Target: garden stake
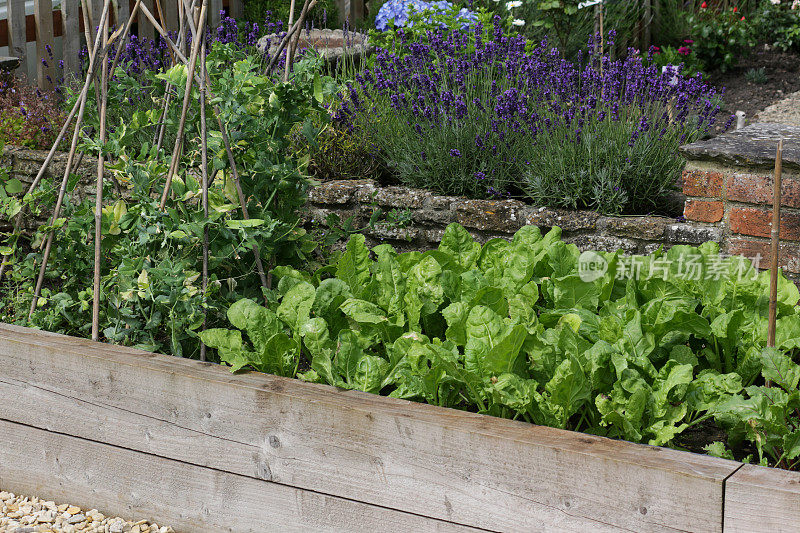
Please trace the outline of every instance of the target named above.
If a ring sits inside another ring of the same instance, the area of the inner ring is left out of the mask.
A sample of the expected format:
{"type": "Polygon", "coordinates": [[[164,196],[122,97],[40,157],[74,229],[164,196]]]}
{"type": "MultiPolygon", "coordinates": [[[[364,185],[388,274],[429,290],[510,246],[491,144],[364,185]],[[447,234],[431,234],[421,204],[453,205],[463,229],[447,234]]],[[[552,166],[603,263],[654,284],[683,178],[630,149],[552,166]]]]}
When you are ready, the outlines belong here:
{"type": "MultiPolygon", "coordinates": [[[[288,43],[292,35],[294,35],[294,32],[299,30],[299,24],[295,23],[289,30],[282,40],[273,56],[270,60],[266,69],[266,72],[270,72],[276,63],[282,52],[288,43]]],[[[311,0],[308,7],[309,10],[315,6],[318,0],[311,0]]]]}
{"type": "MultiPolygon", "coordinates": [[[[160,204],[160,209],[164,211],[167,198],[171,187],[171,183],[178,166],[182,144],[182,137],[185,126],[186,118],[191,97],[191,91],[200,45],[201,39],[196,39],[193,44],[188,67],[186,84],[180,120],[179,122],[175,147],[173,151],[171,164],[169,169],[160,204]]],[[[205,18],[207,6],[207,0],[203,0],[200,16],[200,21],[197,33],[202,34],[205,22],[205,18]]]]}
{"type": "MultiPolygon", "coordinates": [[[[98,156],[95,213],[95,241],[93,295],[92,322],[92,341],[99,341],[99,314],[101,271],[102,212],[104,175],[104,155],[102,147],[106,141],[107,96],[108,86],[108,68],[107,57],[102,57],[101,62],[101,71],[100,94],[101,104],[99,110],[99,133],[101,150],[98,156]]],[[[106,17],[101,29],[102,33],[103,47],[107,45],[108,27],[108,17],[106,17]]]]}
{"type": "MultiPolygon", "coordinates": [[[[200,106],[201,147],[202,202],[204,214],[203,257],[202,266],[202,282],[203,302],[206,303],[208,280],[209,243],[208,230],[207,226],[209,217],[208,194],[208,189],[209,185],[208,178],[207,141],[207,130],[205,106],[206,106],[206,98],[205,94],[206,88],[205,78],[206,72],[206,47],[205,40],[202,41],[200,52],[200,86],[199,90],[200,106]]],[[[201,340],[200,349],[200,361],[206,361],[206,346],[201,340]]],[[[206,328],[206,317],[207,313],[205,304],[203,310],[204,318],[202,328],[204,332],[206,328]]]]}
{"type": "MultiPolygon", "coordinates": [[[[298,29],[293,36],[291,44],[287,52],[287,60],[286,79],[283,81],[288,81],[288,65],[292,64],[302,31],[301,29],[298,29]]],[[[297,22],[299,28],[301,28],[307,16],[309,8],[309,0],[305,0],[300,16],[297,22]]]]}
{"type": "MultiPolygon", "coordinates": [[[[90,59],[90,70],[87,74],[80,100],[81,102],[77,118],[63,178],[54,210],[51,225],[52,226],[58,218],[66,190],[70,173],[76,150],[85,108],[88,92],[88,88],[94,78],[95,70],[98,62],[104,60],[107,49],[103,49],[103,54],[99,57],[98,50],[100,42],[100,36],[99,31],[94,42],[94,52],[90,59]]],[[[48,235],[29,313],[29,319],[32,317],[37,305],[54,235],[54,230],[50,229],[48,235]]],[[[105,0],[100,22],[100,26],[103,27],[109,10],[110,0],[105,0]]]]}
{"type": "MultiPolygon", "coordinates": [[[[291,45],[286,51],[285,61],[285,65],[283,81],[286,82],[288,79],[289,73],[290,57],[291,45]]],[[[293,24],[294,13],[295,7],[295,0],[290,0],[290,8],[288,22],[287,27],[291,28],[293,24]]]]}
{"type": "MultiPolygon", "coordinates": [[[[776,154],[773,189],[773,212],[771,234],[771,252],[770,291],[768,325],[768,335],[767,346],[771,347],[775,346],[776,315],[777,309],[777,293],[778,271],[780,217],[781,189],[782,159],[782,150],[783,142],[781,138],[778,143],[776,154]]],[[[769,380],[766,385],[769,386],[769,380]]]]}

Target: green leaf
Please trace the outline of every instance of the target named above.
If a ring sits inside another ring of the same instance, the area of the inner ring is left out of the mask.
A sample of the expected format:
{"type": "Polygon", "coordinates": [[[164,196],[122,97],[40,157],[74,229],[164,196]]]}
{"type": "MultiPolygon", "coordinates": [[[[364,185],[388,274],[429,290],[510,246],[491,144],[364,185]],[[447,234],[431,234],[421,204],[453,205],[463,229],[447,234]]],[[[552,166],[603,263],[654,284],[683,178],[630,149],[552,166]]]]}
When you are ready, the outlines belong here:
{"type": "Polygon", "coordinates": [[[5,184],[5,189],[7,193],[12,195],[21,193],[24,191],[24,187],[21,181],[15,178],[7,180],[5,184]]]}
{"type": "Polygon", "coordinates": [[[266,348],[267,342],[271,337],[280,331],[280,326],[274,313],[253,301],[248,299],[243,299],[234,303],[227,312],[227,316],[232,325],[238,329],[246,331],[257,352],[263,353],[266,348]]]}
{"type": "Polygon", "coordinates": [[[775,348],[768,347],[763,349],[761,353],[762,369],[762,375],[766,379],[774,382],[787,391],[791,391],[796,389],[800,380],[800,365],[794,363],[787,355],[775,348]]]}
{"type": "Polygon", "coordinates": [[[290,327],[294,334],[298,334],[301,326],[309,319],[311,309],[315,300],[316,294],[315,288],[309,282],[299,282],[288,290],[277,310],[277,316],[290,327]]]}
{"type": "Polygon", "coordinates": [[[369,324],[379,324],[388,322],[387,318],[384,314],[383,310],[376,305],[370,302],[353,298],[348,298],[340,307],[344,314],[352,318],[355,322],[369,324]]]}
{"type": "Polygon", "coordinates": [[[468,269],[474,267],[481,252],[481,247],[465,229],[460,224],[452,223],[446,229],[438,249],[452,257],[461,268],[468,269]]]}
{"type": "Polygon", "coordinates": [[[570,356],[558,366],[552,379],[545,385],[545,389],[549,394],[549,402],[561,408],[562,415],[561,427],[565,429],[568,420],[590,397],[590,386],[579,360],[574,356],[570,356]]]}
{"type": "Polygon", "coordinates": [[[369,251],[365,244],[365,237],[359,233],[351,237],[347,244],[345,252],[338,261],[336,273],[337,278],[347,283],[353,294],[357,296],[361,294],[369,280],[370,274],[370,266],[369,251]]]}
{"type": "Polygon", "coordinates": [[[465,347],[465,366],[467,370],[481,377],[490,377],[492,374],[488,367],[487,358],[492,350],[503,339],[505,327],[502,318],[489,308],[482,306],[475,306],[469,312],[465,326],[467,335],[465,347]]]}

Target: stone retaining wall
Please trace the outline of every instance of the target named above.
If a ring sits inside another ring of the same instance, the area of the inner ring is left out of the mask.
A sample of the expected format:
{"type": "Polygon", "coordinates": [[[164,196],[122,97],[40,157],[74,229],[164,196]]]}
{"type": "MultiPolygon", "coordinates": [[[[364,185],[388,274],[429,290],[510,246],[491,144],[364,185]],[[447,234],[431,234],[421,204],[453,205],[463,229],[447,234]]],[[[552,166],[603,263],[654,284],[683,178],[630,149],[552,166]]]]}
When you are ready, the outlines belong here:
{"type": "Polygon", "coordinates": [[[544,229],[559,226],[562,230],[565,241],[574,243],[581,249],[623,250],[628,253],[650,253],[663,244],[668,247],[675,244],[697,244],[710,240],[720,242],[722,235],[720,228],[712,224],[683,223],[671,218],[656,216],[604,216],[592,211],[575,211],[531,206],[516,200],[471,200],[463,198],[437,195],[428,191],[395,186],[382,187],[372,180],[325,181],[310,191],[310,220],[324,225],[331,212],[343,219],[352,217],[355,227],[366,227],[364,233],[372,243],[389,242],[404,250],[429,248],[437,246],[447,225],[453,222],[461,224],[482,242],[494,237],[509,237],[524,225],[536,225],[544,229]],[[383,221],[369,227],[368,222],[376,207],[388,212],[394,209],[404,213],[407,224],[399,225],[383,221]]]}
{"type": "Polygon", "coordinates": [[[770,235],[772,226],[773,180],[776,147],[778,138],[784,138],[783,168],[781,192],[780,245],[779,264],[790,276],[800,274],[800,128],[782,125],[757,123],[737,131],[708,140],[684,146],[682,151],[688,162],[684,176],[683,192],[687,197],[684,214],[688,221],[710,224],[721,233],[724,252],[752,257],[760,256],[762,268],[770,265],[770,235]]]}

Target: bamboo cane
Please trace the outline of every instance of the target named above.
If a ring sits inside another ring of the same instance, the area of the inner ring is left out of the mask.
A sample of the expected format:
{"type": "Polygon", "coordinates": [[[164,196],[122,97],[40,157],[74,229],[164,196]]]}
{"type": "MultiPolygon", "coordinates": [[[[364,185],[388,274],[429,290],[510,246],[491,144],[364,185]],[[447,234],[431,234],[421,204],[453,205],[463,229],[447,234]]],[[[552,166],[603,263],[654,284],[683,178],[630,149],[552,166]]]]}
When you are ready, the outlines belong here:
{"type": "MultiPolygon", "coordinates": [[[[205,223],[208,223],[209,216],[208,193],[209,182],[208,178],[207,133],[206,114],[205,110],[206,102],[206,44],[203,38],[200,53],[200,112],[201,148],[202,203],[205,223]]],[[[202,287],[204,307],[203,309],[204,317],[202,328],[204,332],[207,324],[206,319],[207,312],[205,305],[207,296],[208,280],[209,244],[208,226],[204,224],[202,271],[202,287]]],[[[200,351],[200,361],[206,361],[206,345],[201,342],[200,351]]]]}
{"type": "MultiPolygon", "coordinates": [[[[300,26],[299,24],[295,23],[287,32],[278,47],[278,48],[272,58],[271,58],[266,70],[267,72],[271,71],[281,54],[284,49],[295,32],[299,30],[300,26]]],[[[312,0],[308,5],[309,10],[313,8],[316,4],[318,0],[312,0]]]]}
{"type": "MultiPolygon", "coordinates": [[[[99,61],[104,60],[107,49],[103,50],[104,54],[98,58],[97,54],[100,42],[100,36],[99,31],[94,43],[94,61],[90,60],[91,71],[87,74],[82,92],[81,104],[79,109],[65,171],[54,210],[51,225],[54,225],[58,218],[65,194],[70,172],[76,149],[87,98],[88,88],[94,76],[94,69],[99,61]]],[[[42,260],[29,313],[29,319],[32,317],[37,305],[45,273],[55,231],[51,229],[48,234],[47,242],[44,251],[42,260]]],[[[101,17],[100,26],[103,27],[109,10],[110,0],[105,0],[104,7],[101,17]]]]}
{"type": "MultiPolygon", "coordinates": [[[[160,203],[160,210],[164,210],[166,202],[171,186],[171,182],[179,164],[180,154],[182,146],[182,137],[185,126],[186,118],[191,97],[191,92],[196,64],[199,52],[200,39],[196,39],[193,44],[187,74],[186,86],[178,128],[175,147],[173,151],[171,164],[168,172],[166,181],[160,203]]],[[[205,17],[207,6],[207,0],[204,0],[200,14],[200,20],[198,31],[201,34],[205,23],[205,17]]]]}
{"type": "MultiPolygon", "coordinates": [[[[286,50],[284,74],[283,78],[284,82],[288,80],[289,73],[290,67],[290,58],[291,46],[286,50]]],[[[291,28],[294,20],[295,0],[290,0],[290,8],[288,22],[287,27],[291,28]]]]}
{"type": "MultiPolygon", "coordinates": [[[[99,133],[101,149],[98,158],[95,206],[94,267],[92,319],[92,341],[99,341],[99,336],[100,284],[101,280],[101,255],[102,233],[102,211],[104,176],[104,167],[105,161],[103,147],[106,141],[106,130],[108,79],[108,65],[105,56],[101,60],[101,83],[100,87],[101,103],[99,110],[99,133]]],[[[108,17],[105,17],[104,23],[98,31],[102,31],[103,48],[107,45],[108,29],[108,17]]]]}
{"type": "Polygon", "coordinates": [[[771,347],[775,346],[776,319],[777,309],[777,293],[778,271],[779,247],[780,217],[781,191],[782,157],[783,142],[781,138],[778,143],[776,154],[774,173],[773,194],[773,212],[771,234],[771,252],[770,291],[768,325],[768,336],[767,345],[771,347]]]}
{"type": "Polygon", "coordinates": [[[288,73],[289,71],[288,66],[292,64],[302,31],[302,25],[304,24],[309,8],[309,0],[305,0],[300,16],[297,21],[298,28],[295,32],[287,52],[287,67],[285,71],[285,77],[284,81],[288,81],[288,73]]]}

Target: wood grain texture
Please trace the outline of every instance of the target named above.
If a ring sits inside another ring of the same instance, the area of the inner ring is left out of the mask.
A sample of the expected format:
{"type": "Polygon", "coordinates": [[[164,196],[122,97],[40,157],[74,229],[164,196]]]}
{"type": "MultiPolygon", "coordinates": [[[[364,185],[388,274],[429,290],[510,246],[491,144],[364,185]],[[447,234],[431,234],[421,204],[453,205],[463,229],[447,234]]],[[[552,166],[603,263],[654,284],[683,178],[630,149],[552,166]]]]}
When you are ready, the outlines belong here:
{"type": "Polygon", "coordinates": [[[19,76],[28,76],[27,53],[26,19],[25,6],[25,0],[7,0],[7,14],[9,29],[9,55],[21,58],[20,65],[14,73],[19,76]]]}
{"type": "Polygon", "coordinates": [[[218,366],[0,324],[0,397],[0,418],[104,442],[207,467],[480,528],[498,531],[721,531],[723,480],[739,467],[739,463],[683,452],[634,444],[501,419],[255,373],[235,375],[218,366]]]}
{"type": "Polygon", "coordinates": [[[751,533],[758,532],[781,533],[797,533],[800,529],[800,473],[751,465],[744,465],[726,481],[724,529],[725,533],[751,533]]]}
{"type": "Polygon", "coordinates": [[[212,32],[218,28],[221,20],[220,12],[223,8],[223,4],[222,0],[209,0],[208,5],[209,16],[208,23],[209,27],[212,31],[212,32]]]}
{"type": "Polygon", "coordinates": [[[476,530],[436,520],[206,468],[199,467],[160,457],[0,420],[0,434],[15,445],[0,447],[0,486],[5,490],[57,501],[66,501],[87,508],[98,508],[103,514],[146,518],[159,524],[170,525],[178,532],[264,532],[271,531],[292,532],[341,531],[370,533],[381,530],[396,531],[468,533],[476,530]]]}
{"type": "Polygon", "coordinates": [[[75,78],[81,75],[81,63],[79,54],[82,41],[82,32],[80,28],[80,24],[81,16],[79,11],[80,7],[80,0],[61,0],[61,6],[63,25],[63,35],[62,46],[65,78],[75,78]]]}
{"type": "MultiPolygon", "coordinates": [[[[153,26],[141,10],[137,14],[137,28],[136,35],[140,40],[145,39],[148,41],[153,41],[156,33],[153,26]]],[[[156,13],[154,0],[142,0],[142,5],[146,7],[152,13],[156,13]]]]}
{"type": "Polygon", "coordinates": [[[52,0],[34,0],[34,15],[36,32],[37,76],[37,83],[39,88],[45,90],[52,88],[54,82],[55,60],[52,56],[53,36],[54,32],[52,6],[52,0]]]}

